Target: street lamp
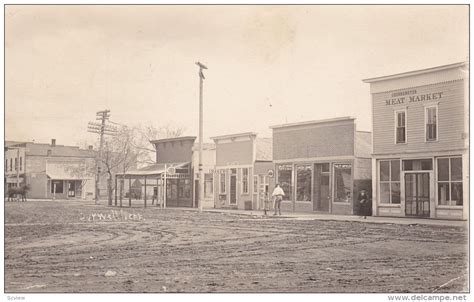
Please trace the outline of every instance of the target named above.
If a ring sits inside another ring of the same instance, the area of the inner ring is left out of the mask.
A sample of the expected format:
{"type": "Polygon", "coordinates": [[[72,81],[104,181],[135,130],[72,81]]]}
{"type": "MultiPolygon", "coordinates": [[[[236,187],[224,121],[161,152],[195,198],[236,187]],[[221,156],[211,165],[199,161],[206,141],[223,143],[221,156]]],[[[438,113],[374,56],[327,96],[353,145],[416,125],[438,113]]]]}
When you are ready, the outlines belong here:
{"type": "Polygon", "coordinates": [[[196,65],[199,66],[199,76],[200,80],[199,85],[200,90],[199,91],[199,201],[198,199],[199,205],[199,211],[202,212],[203,208],[204,183],[204,173],[202,164],[203,142],[203,81],[205,78],[203,73],[203,69],[207,69],[207,67],[200,62],[196,62],[196,65]]]}

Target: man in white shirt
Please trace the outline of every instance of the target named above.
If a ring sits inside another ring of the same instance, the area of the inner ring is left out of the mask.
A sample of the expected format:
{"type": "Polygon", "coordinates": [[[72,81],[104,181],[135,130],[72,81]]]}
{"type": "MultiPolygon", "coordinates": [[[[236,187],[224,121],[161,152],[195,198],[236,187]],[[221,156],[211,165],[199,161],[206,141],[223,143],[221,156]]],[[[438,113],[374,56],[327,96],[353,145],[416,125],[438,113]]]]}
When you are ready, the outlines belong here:
{"type": "Polygon", "coordinates": [[[272,194],[272,196],[274,199],[274,211],[275,209],[274,215],[277,215],[277,209],[280,216],[281,216],[281,202],[283,198],[284,195],[285,197],[285,194],[283,190],[278,183],[277,183],[275,188],[272,194]]]}

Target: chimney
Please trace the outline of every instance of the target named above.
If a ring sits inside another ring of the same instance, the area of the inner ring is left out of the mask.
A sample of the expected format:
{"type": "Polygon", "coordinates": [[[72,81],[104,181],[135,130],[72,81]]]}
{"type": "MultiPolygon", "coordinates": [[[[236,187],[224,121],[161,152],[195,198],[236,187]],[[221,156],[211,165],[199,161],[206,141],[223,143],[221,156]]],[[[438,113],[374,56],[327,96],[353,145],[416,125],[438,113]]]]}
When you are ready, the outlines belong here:
{"type": "Polygon", "coordinates": [[[93,145],[89,145],[88,148],[88,150],[93,150],[93,145]]]}
{"type": "Polygon", "coordinates": [[[54,147],[56,146],[56,139],[52,139],[51,142],[51,146],[54,147]]]}

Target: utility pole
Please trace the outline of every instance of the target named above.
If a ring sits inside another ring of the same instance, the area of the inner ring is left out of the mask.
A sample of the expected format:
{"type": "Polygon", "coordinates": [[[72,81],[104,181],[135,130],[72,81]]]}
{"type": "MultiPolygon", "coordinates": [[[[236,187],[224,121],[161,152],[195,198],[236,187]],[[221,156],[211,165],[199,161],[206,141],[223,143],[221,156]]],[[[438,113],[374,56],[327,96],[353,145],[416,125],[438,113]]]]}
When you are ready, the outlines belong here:
{"type": "Polygon", "coordinates": [[[205,78],[203,73],[203,69],[207,69],[207,67],[200,62],[196,62],[196,65],[199,66],[199,76],[200,80],[199,85],[199,139],[199,197],[198,201],[199,205],[199,210],[201,213],[203,209],[204,187],[204,174],[202,162],[203,144],[203,81],[205,78]]]}
{"type": "Polygon", "coordinates": [[[99,150],[98,158],[96,160],[96,164],[95,171],[96,169],[95,186],[95,203],[98,204],[99,196],[99,190],[100,176],[102,165],[102,153],[104,137],[104,134],[112,135],[117,130],[112,127],[106,124],[106,120],[108,120],[110,116],[110,110],[104,110],[96,112],[96,120],[102,121],[99,123],[89,122],[88,127],[88,132],[94,133],[100,135],[99,150]]]}

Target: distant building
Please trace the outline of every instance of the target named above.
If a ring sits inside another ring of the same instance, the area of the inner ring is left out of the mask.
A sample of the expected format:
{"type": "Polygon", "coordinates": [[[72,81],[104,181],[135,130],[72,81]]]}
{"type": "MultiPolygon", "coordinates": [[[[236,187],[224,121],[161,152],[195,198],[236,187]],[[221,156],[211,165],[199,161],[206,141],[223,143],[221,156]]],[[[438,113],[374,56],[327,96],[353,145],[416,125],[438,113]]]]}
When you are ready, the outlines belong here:
{"type": "Polygon", "coordinates": [[[215,190],[214,196],[216,208],[255,209],[263,209],[263,194],[265,190],[270,191],[273,185],[272,172],[273,174],[272,153],[271,149],[272,147],[271,138],[257,138],[257,134],[252,132],[234,134],[211,137],[214,141],[216,145],[216,163],[214,173],[214,178],[215,190]]]}
{"type": "Polygon", "coordinates": [[[372,100],[373,130],[373,194],[374,198],[373,213],[378,216],[421,217],[453,219],[467,219],[469,211],[469,111],[469,67],[467,63],[457,63],[426,69],[368,79],[363,82],[369,83],[372,100]]]}
{"type": "Polygon", "coordinates": [[[44,144],[28,142],[18,143],[11,143],[5,146],[5,186],[7,189],[12,186],[16,186],[18,180],[20,185],[27,184],[31,187],[27,198],[87,199],[85,198],[94,199],[94,174],[90,172],[94,170],[95,162],[95,152],[91,149],[84,150],[78,147],[70,146],[56,145],[56,141],[53,139],[50,144],[44,144]]]}
{"type": "Polygon", "coordinates": [[[357,202],[358,193],[363,189],[370,191],[371,185],[371,132],[357,131],[354,118],[345,117],[339,118],[271,126],[273,130],[273,161],[275,165],[276,182],[280,184],[285,193],[281,207],[282,211],[299,212],[316,212],[349,215],[359,213],[359,206],[357,202]]]}

